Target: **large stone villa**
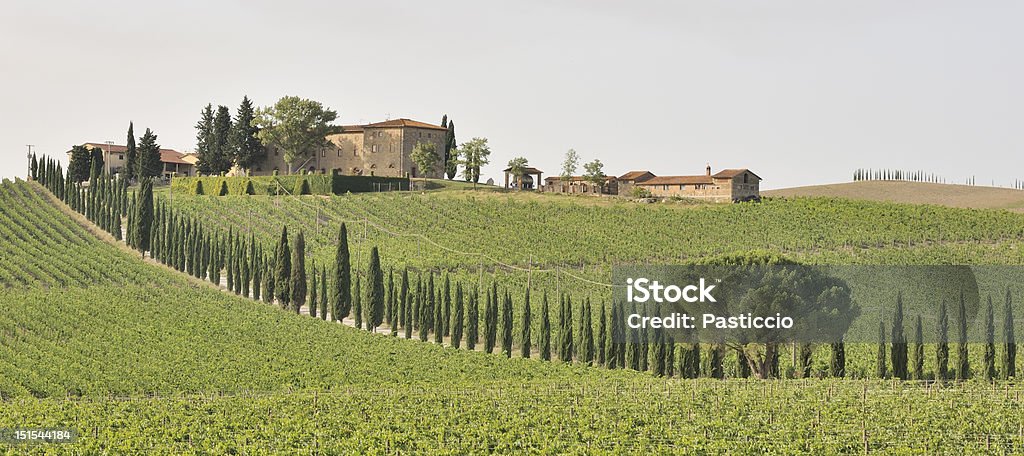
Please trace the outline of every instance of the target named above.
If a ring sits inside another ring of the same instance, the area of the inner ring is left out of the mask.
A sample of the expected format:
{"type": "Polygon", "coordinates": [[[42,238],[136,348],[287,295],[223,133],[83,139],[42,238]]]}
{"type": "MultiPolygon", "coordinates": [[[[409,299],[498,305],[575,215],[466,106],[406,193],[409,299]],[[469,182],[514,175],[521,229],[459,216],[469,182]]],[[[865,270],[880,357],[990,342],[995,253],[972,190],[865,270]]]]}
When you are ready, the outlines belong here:
{"type": "MultiPolygon", "coordinates": [[[[322,173],[330,173],[336,170],[339,174],[396,177],[402,176],[440,178],[444,169],[444,144],[446,129],[440,126],[403,118],[362,125],[337,126],[326,138],[328,143],[303,162],[293,164],[291,169],[322,173]],[[432,143],[440,159],[435,170],[423,171],[409,158],[416,143],[432,143]]],[[[251,175],[268,175],[276,171],[280,174],[287,174],[288,166],[284,160],[284,152],[273,146],[267,146],[266,159],[251,170],[251,175]]]]}
{"type": "Polygon", "coordinates": [[[582,176],[575,176],[563,183],[561,177],[555,176],[544,178],[544,185],[540,187],[540,191],[562,193],[625,195],[630,196],[634,194],[635,189],[643,189],[655,197],[677,197],[701,199],[719,202],[746,201],[759,198],[759,184],[762,178],[747,169],[726,169],[713,174],[710,166],[707,166],[703,175],[657,176],[646,170],[628,172],[618,177],[610,176],[599,187],[582,176]]]}

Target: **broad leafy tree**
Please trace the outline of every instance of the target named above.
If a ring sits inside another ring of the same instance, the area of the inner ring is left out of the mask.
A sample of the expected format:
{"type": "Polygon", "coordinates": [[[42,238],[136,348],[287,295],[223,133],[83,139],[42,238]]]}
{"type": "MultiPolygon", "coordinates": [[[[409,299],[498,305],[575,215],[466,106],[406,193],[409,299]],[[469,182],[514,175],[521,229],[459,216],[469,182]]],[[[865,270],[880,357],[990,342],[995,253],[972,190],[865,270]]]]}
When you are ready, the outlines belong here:
{"type": "Polygon", "coordinates": [[[463,179],[468,182],[478,183],[480,178],[480,172],[481,168],[489,163],[489,159],[491,152],[486,138],[482,138],[476,137],[458,147],[458,155],[461,156],[460,162],[463,166],[463,179]]]}
{"type": "Polygon", "coordinates": [[[255,125],[259,128],[257,135],[263,144],[276,147],[283,151],[285,161],[289,166],[289,173],[307,161],[317,149],[326,143],[326,135],[331,128],[331,124],[337,117],[337,113],[318,102],[294,96],[285,96],[272,106],[257,110],[255,125]]]}

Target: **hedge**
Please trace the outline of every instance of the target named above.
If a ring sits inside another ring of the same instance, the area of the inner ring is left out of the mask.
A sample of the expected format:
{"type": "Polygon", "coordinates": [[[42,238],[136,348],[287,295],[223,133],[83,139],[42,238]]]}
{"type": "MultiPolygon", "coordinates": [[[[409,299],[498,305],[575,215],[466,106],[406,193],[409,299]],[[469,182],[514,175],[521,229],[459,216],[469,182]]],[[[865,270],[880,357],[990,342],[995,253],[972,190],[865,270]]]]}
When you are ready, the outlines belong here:
{"type": "Polygon", "coordinates": [[[214,176],[192,177],[174,177],[171,182],[171,191],[195,194],[197,185],[201,185],[204,194],[218,194],[223,184],[227,186],[227,195],[240,195],[247,194],[247,187],[251,186],[253,195],[267,195],[291,194],[300,188],[307,187],[310,194],[322,195],[395,190],[409,190],[409,179],[392,177],[367,176],[327,175],[319,174],[297,175],[259,176],[234,176],[230,177],[214,176]],[[306,184],[301,183],[304,179],[306,184]]]}

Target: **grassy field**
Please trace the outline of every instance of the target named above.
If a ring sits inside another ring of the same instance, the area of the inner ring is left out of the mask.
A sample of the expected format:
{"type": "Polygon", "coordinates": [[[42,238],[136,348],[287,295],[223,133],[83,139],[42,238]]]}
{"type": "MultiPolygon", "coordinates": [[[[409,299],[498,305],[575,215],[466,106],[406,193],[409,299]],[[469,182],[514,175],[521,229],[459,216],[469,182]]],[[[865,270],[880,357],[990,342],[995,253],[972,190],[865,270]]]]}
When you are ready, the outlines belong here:
{"type": "MultiPolygon", "coordinates": [[[[0,189],[5,267],[0,298],[0,427],[72,426],[80,433],[77,444],[13,447],[12,451],[34,453],[444,453],[525,453],[619,454],[641,452],[762,454],[766,452],[832,454],[868,451],[910,453],[1012,453],[1024,451],[1020,414],[1020,385],[973,382],[944,385],[867,380],[711,381],[655,378],[645,373],[498,356],[373,334],[299,315],[228,294],[211,285],[147,262],[124,248],[96,237],[81,218],[72,218],[33,184],[4,183],[0,189]]],[[[977,227],[970,238],[903,245],[897,235],[851,230],[841,238],[815,240],[819,243],[882,242],[865,250],[886,253],[893,262],[906,260],[892,252],[932,248],[945,255],[959,246],[1015,246],[1015,216],[952,210],[940,214],[953,231],[977,227]]],[[[328,230],[348,214],[363,213],[436,236],[459,229],[479,238],[487,232],[400,213],[425,214],[445,201],[438,195],[369,195],[328,201],[339,206],[328,230]]],[[[561,213],[569,208],[495,197],[481,216],[456,197],[442,213],[471,226],[496,214],[561,213]]],[[[287,220],[304,206],[297,201],[252,200],[269,213],[250,225],[259,231],[269,216],[287,220]]],[[[226,225],[237,213],[217,209],[222,201],[196,199],[187,203],[196,211],[209,204],[226,225]]],[[[720,206],[712,216],[762,218],[743,214],[746,206],[720,206]]],[[[571,251],[553,240],[534,247],[551,251],[550,262],[571,251]]],[[[871,347],[851,348],[850,357],[863,367],[871,358],[871,347]]],[[[655,217],[684,217],[697,210],[649,209],[655,217]]],[[[570,215],[585,221],[607,209],[595,206],[570,215]]],[[[629,235],[595,230],[609,246],[629,235]]],[[[673,245],[666,255],[695,252],[692,244],[673,245]]],[[[445,257],[425,254],[413,264],[428,265],[445,257]]],[[[764,205],[782,213],[802,207],[764,205]]],[[[915,209],[908,209],[894,220],[911,220],[915,209]]],[[[514,231],[500,231],[481,240],[491,241],[514,231]]],[[[903,206],[879,205],[873,210],[896,211],[903,206]]],[[[276,224],[267,222],[266,237],[277,231],[276,224]]],[[[508,246],[491,247],[497,256],[508,246]]],[[[556,229],[557,222],[539,228],[556,229]]]]}
{"type": "Polygon", "coordinates": [[[762,191],[763,196],[778,197],[828,197],[916,204],[930,204],[963,208],[1004,209],[1020,212],[1024,210],[1024,191],[1007,188],[898,181],[861,181],[856,182],[799,187],[762,191]]]}

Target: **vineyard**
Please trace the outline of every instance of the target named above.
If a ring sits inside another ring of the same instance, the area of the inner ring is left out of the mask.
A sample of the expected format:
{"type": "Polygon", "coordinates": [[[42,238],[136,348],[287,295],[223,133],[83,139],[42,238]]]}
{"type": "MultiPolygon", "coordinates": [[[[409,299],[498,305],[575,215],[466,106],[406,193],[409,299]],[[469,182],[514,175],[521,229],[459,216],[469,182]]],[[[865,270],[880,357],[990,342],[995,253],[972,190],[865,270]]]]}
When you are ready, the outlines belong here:
{"type": "MultiPolygon", "coordinates": [[[[48,448],[78,452],[298,452],[482,452],[613,453],[647,451],[735,453],[966,452],[1010,453],[1024,451],[1019,385],[1012,383],[908,383],[873,380],[670,380],[628,370],[493,355],[446,346],[372,334],[222,292],[210,284],[212,277],[192,277],[142,261],[139,253],[98,239],[86,218],[75,220],[36,184],[3,182],[0,191],[4,235],[0,329],[0,427],[74,424],[81,436],[74,446],[48,448]]],[[[766,204],[686,208],[631,206],[613,207],[526,203],[507,196],[389,194],[334,197],[213,197],[173,195],[157,198],[158,226],[174,226],[186,217],[220,231],[203,242],[225,243],[227,251],[247,249],[224,235],[228,232],[271,250],[284,220],[308,236],[311,264],[331,265],[339,223],[349,224],[353,263],[361,269],[377,245],[387,268],[409,267],[418,272],[451,270],[452,282],[551,292],[552,298],[569,288],[577,299],[602,296],[610,261],[644,261],[646,248],[665,261],[750,249],[781,251],[809,261],[905,263],[922,262],[1020,264],[1017,240],[1024,229],[1023,218],[1009,213],[820,200],[773,201],[766,204]]],[[[850,377],[869,377],[873,346],[849,346],[850,377]]],[[[87,217],[112,231],[112,213],[130,210],[111,198],[105,211],[87,217]]],[[[154,258],[186,273],[174,263],[182,252],[156,251],[154,258]]],[[[522,311],[522,297],[515,293],[516,314],[522,311]]],[[[816,363],[827,364],[827,353],[818,353],[816,363]]]]}

